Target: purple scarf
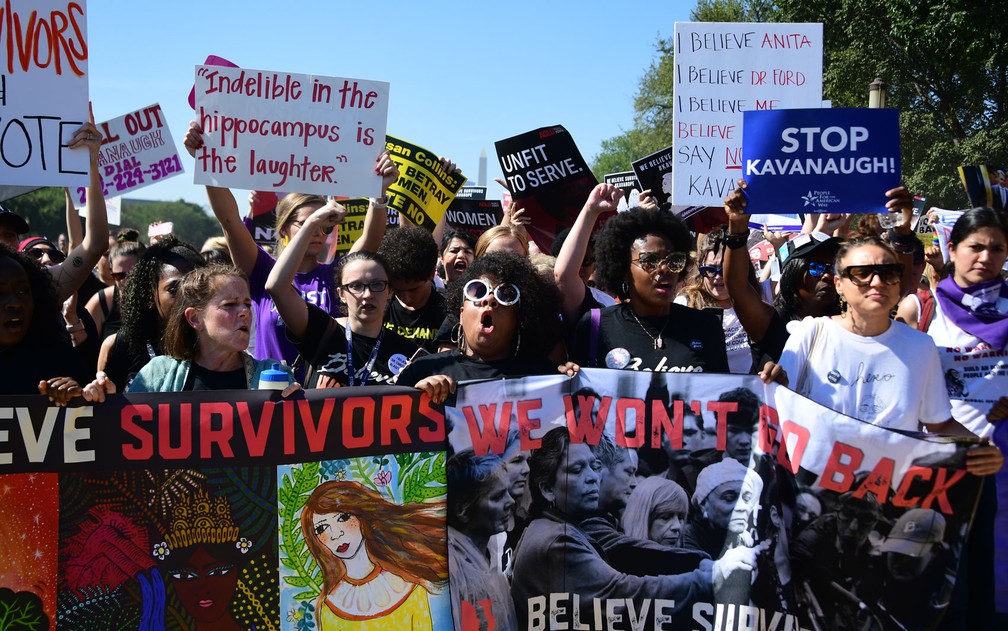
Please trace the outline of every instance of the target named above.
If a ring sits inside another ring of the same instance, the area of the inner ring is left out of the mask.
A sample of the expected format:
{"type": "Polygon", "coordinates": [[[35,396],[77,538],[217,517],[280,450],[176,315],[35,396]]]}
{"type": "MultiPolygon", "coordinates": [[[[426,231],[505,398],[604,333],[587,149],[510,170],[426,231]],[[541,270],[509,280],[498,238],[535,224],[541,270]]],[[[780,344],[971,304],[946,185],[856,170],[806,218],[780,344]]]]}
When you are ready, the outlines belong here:
{"type": "Polygon", "coordinates": [[[959,287],[950,276],[939,282],[935,292],[943,313],[959,328],[991,345],[996,349],[1004,349],[1008,343],[1008,282],[998,278],[966,288],[959,287]]]}

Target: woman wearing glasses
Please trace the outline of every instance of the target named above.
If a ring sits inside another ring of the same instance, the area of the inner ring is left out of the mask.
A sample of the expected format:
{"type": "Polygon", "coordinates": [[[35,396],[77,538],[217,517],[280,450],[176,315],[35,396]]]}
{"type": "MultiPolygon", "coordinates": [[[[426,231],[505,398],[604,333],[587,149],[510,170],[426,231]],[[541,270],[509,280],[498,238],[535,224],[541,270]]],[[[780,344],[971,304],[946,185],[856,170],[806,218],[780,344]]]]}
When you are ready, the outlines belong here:
{"type": "Polygon", "coordinates": [[[677,293],[681,273],[689,262],[690,236],[682,220],[667,212],[654,209],[636,208],[613,217],[603,226],[596,239],[596,280],[602,290],[618,297],[621,303],[601,310],[591,310],[580,319],[575,332],[575,341],[571,348],[572,359],[582,366],[661,372],[728,372],[724,334],[718,319],[711,314],[672,303],[677,293]]]}
{"type": "Polygon", "coordinates": [[[266,288],[276,305],[279,316],[286,326],[288,337],[313,370],[304,387],[313,388],[376,385],[391,383],[417,350],[418,346],[383,327],[383,318],[390,293],[387,269],[382,258],[377,254],[364,250],[353,252],[343,258],[336,271],[338,298],[347,305],[346,318],[334,318],[318,306],[308,303],[292,283],[299,264],[316,235],[343,216],[324,205],[310,215],[277,260],[266,281],[266,288]]]}
{"type": "Polygon", "coordinates": [[[425,391],[435,402],[441,402],[454,391],[456,382],[466,380],[556,373],[558,364],[547,357],[562,337],[559,318],[559,297],[557,289],[537,274],[528,259],[511,252],[494,252],[478,257],[470,264],[462,278],[450,284],[445,293],[448,313],[459,313],[459,323],[453,336],[459,348],[419,358],[404,369],[397,383],[401,385],[412,385],[425,391]]]}
{"type": "MultiPolygon", "coordinates": [[[[737,374],[748,374],[752,373],[753,361],[748,336],[737,316],[726,286],[723,268],[725,230],[719,229],[706,235],[702,241],[697,256],[699,265],[698,272],[685,286],[674,302],[696,309],[710,309],[720,313],[725,340],[730,372],[737,374]]],[[[758,283],[753,266],[749,266],[749,284],[758,291],[758,283]]]]}

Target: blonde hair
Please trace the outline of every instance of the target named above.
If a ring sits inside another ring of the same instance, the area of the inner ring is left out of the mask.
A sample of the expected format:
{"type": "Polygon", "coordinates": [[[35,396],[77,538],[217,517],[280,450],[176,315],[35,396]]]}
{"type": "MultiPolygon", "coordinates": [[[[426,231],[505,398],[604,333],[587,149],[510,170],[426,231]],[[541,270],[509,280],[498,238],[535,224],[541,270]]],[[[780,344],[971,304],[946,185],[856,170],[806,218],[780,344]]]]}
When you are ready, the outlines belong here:
{"type": "Polygon", "coordinates": [[[281,233],[292,221],[296,215],[296,211],[305,206],[316,204],[320,206],[325,205],[326,199],[320,195],[297,193],[289,193],[280,200],[277,206],[275,227],[277,243],[275,253],[276,258],[280,256],[289,238],[281,233]]]}
{"type": "Polygon", "coordinates": [[[528,234],[523,226],[503,225],[498,225],[489,229],[482,234],[477,241],[475,252],[475,256],[479,257],[486,253],[487,249],[493,241],[503,237],[509,236],[518,240],[522,247],[526,257],[529,253],[528,234]]]}

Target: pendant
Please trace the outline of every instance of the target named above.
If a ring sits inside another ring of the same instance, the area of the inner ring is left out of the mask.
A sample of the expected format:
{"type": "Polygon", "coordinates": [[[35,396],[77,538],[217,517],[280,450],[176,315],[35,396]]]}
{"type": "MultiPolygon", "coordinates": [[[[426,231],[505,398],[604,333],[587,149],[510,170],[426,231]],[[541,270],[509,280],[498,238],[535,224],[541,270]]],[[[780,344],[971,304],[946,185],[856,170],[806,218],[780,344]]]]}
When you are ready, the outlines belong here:
{"type": "Polygon", "coordinates": [[[654,348],[655,350],[662,349],[664,346],[663,339],[659,337],[654,340],[654,348]]]}

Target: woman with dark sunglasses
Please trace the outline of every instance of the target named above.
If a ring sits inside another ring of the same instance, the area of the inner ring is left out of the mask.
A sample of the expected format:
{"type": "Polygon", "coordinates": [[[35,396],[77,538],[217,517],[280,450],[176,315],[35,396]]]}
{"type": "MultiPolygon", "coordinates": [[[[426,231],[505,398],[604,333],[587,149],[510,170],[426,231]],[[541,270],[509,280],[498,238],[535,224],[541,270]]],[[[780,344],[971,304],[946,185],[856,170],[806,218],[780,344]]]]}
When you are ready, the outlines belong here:
{"type": "Polygon", "coordinates": [[[365,250],[353,251],[341,260],[335,273],[338,280],[337,295],[347,308],[347,317],[335,319],[320,307],[310,303],[292,284],[298,266],[316,233],[334,221],[329,207],[322,206],[310,215],[277,260],[266,281],[266,288],[275,303],[281,321],[285,324],[288,338],[296,347],[301,357],[313,370],[305,378],[305,388],[314,388],[391,384],[410,358],[417,350],[417,345],[383,326],[383,317],[391,294],[385,261],[378,254],[365,250]]]}
{"type": "Polygon", "coordinates": [[[418,358],[403,370],[396,383],[421,388],[436,402],[441,402],[454,391],[457,381],[557,373],[557,362],[548,359],[557,341],[562,338],[559,317],[559,295],[555,287],[543,279],[526,258],[510,252],[492,252],[474,259],[461,278],[449,285],[445,292],[448,313],[459,313],[459,323],[452,335],[458,348],[418,358]]]}
{"type": "Polygon", "coordinates": [[[714,315],[672,303],[677,293],[681,273],[689,263],[690,237],[687,228],[679,218],[666,211],[636,207],[609,219],[596,236],[596,280],[600,289],[618,297],[621,303],[601,310],[593,309],[583,315],[577,325],[570,349],[573,360],[582,366],[662,372],[729,372],[724,336],[719,319],[714,315]]]}
{"type": "MultiPolygon", "coordinates": [[[[774,380],[835,411],[885,428],[916,432],[923,428],[932,433],[969,436],[974,435],[953,418],[937,348],[927,335],[889,317],[900,298],[900,285],[904,267],[891,247],[876,237],[866,237],[846,242],[836,254],[834,283],[842,305],[841,315],[804,319],[788,340],[778,364],[768,363],[759,375],[767,382],[774,380]]],[[[995,446],[973,448],[967,455],[967,470],[977,475],[989,475],[999,471],[1003,458],[995,446]]]]}
{"type": "MultiPolygon", "coordinates": [[[[753,370],[753,359],[748,336],[737,316],[725,282],[723,264],[725,254],[724,247],[725,230],[718,229],[704,236],[696,255],[699,265],[697,273],[690,279],[674,302],[696,309],[707,309],[720,314],[725,340],[728,361],[731,372],[737,374],[750,374],[753,370]]],[[[758,281],[753,267],[749,266],[749,285],[758,290],[758,281]]]]}

